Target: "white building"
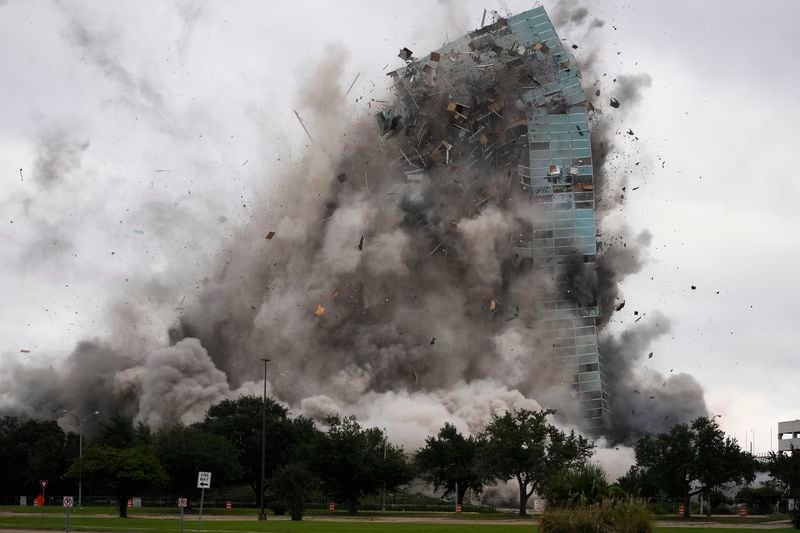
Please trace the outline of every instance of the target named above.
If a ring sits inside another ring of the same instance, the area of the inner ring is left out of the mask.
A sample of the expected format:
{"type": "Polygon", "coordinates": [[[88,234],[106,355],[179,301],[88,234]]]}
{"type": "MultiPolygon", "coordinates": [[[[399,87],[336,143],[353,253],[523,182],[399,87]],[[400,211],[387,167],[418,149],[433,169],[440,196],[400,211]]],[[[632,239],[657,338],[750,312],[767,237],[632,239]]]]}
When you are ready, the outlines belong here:
{"type": "Polygon", "coordinates": [[[792,421],[778,422],[778,452],[789,451],[793,448],[800,450],[800,420],[796,420],[792,421]]]}

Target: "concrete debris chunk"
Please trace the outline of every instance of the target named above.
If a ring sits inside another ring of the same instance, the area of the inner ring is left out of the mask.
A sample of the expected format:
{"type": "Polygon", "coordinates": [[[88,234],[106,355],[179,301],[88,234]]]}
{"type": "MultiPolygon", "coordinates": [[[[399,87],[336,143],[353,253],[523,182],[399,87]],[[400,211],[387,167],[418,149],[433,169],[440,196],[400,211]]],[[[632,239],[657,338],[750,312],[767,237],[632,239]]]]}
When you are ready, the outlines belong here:
{"type": "Polygon", "coordinates": [[[340,289],[337,288],[332,292],[331,297],[333,301],[337,301],[339,300],[341,296],[341,292],[340,289]]]}
{"type": "Polygon", "coordinates": [[[623,301],[614,307],[616,311],[621,311],[624,307],[626,302],[624,301],[623,301]]]}
{"type": "Polygon", "coordinates": [[[610,97],[610,106],[613,108],[618,108],[620,107],[620,103],[617,99],[612,97],[611,99],[610,97]]]}
{"type": "Polygon", "coordinates": [[[271,240],[275,236],[275,232],[274,231],[270,231],[266,234],[265,239],[267,240],[271,240]]]}
{"type": "Polygon", "coordinates": [[[326,312],[326,308],[318,304],[317,304],[315,312],[315,315],[319,317],[320,316],[321,316],[326,312]]]}
{"type": "Polygon", "coordinates": [[[441,57],[440,53],[435,52],[431,52],[430,55],[430,57],[431,61],[438,62],[440,61],[441,57]]]}
{"type": "Polygon", "coordinates": [[[338,179],[339,183],[343,183],[347,182],[348,178],[346,173],[342,173],[337,176],[337,181],[338,179]]]}
{"type": "Polygon", "coordinates": [[[398,56],[399,57],[405,61],[407,61],[411,60],[413,53],[411,50],[406,47],[400,49],[398,56]]]}
{"type": "Polygon", "coordinates": [[[29,353],[32,351],[29,349],[20,349],[20,353],[29,353]]]}

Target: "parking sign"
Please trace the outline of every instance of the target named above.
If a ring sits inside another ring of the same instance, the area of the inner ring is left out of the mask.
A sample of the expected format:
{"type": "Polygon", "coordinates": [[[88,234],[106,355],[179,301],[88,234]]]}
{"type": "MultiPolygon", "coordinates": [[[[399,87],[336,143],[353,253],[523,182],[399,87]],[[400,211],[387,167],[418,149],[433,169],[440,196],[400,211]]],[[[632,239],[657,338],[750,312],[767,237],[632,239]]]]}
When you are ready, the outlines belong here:
{"type": "Polygon", "coordinates": [[[178,498],[178,507],[181,508],[186,508],[187,506],[187,498],[178,498]]]}
{"type": "Polygon", "coordinates": [[[210,489],[211,477],[211,472],[198,472],[197,488],[206,489],[210,489]]]}
{"type": "Polygon", "coordinates": [[[68,508],[72,508],[73,506],[73,497],[71,496],[65,496],[63,499],[63,507],[68,508]]]}

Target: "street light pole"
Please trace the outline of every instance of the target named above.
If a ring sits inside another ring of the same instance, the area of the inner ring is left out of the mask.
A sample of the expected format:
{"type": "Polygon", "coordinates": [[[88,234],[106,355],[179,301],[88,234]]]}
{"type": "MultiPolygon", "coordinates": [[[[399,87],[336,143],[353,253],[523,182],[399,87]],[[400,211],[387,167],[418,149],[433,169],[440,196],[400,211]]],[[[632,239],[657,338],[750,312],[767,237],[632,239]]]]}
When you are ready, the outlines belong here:
{"type": "Polygon", "coordinates": [[[385,479],[386,473],[385,469],[387,456],[387,435],[386,428],[383,428],[383,437],[384,435],[383,444],[383,454],[384,472],[383,493],[382,502],[382,506],[381,510],[386,512],[386,481],[385,479]]]}
{"type": "Polygon", "coordinates": [[[78,498],[78,507],[82,509],[82,444],[83,424],[91,417],[99,414],[99,411],[92,412],[81,419],[73,413],[67,410],[63,410],[63,412],[73,417],[79,424],[79,475],[78,498]]]}
{"type": "Polygon", "coordinates": [[[262,413],[262,435],[261,458],[260,499],[260,512],[257,520],[266,520],[267,516],[265,512],[264,500],[265,484],[265,452],[266,420],[266,405],[267,399],[266,395],[267,373],[267,364],[271,360],[263,357],[261,360],[264,364],[264,383],[263,390],[262,413]]]}

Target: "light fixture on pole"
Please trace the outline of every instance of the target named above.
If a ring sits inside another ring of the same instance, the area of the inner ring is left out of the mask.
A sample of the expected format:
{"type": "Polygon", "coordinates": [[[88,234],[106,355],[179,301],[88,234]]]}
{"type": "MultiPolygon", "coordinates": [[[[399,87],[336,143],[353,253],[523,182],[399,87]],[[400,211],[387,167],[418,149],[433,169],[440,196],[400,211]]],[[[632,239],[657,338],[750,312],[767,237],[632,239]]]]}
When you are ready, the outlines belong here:
{"type": "Polygon", "coordinates": [[[83,424],[91,417],[100,413],[99,411],[95,411],[82,418],[67,410],[61,410],[65,413],[73,417],[79,424],[79,475],[78,498],[78,507],[82,508],[82,444],[83,424]]]}
{"type": "Polygon", "coordinates": [[[261,360],[264,364],[264,381],[263,390],[262,413],[262,435],[261,458],[260,496],[260,512],[258,516],[258,520],[266,520],[267,516],[265,510],[264,502],[265,482],[265,454],[266,418],[266,409],[267,399],[266,395],[267,375],[267,364],[271,360],[263,357],[261,360]]]}
{"type": "Polygon", "coordinates": [[[383,488],[382,505],[381,510],[386,512],[386,470],[387,448],[387,440],[388,440],[386,428],[383,428],[383,454],[384,474],[383,488]]]}

